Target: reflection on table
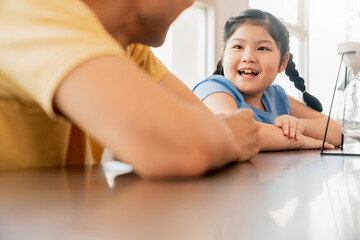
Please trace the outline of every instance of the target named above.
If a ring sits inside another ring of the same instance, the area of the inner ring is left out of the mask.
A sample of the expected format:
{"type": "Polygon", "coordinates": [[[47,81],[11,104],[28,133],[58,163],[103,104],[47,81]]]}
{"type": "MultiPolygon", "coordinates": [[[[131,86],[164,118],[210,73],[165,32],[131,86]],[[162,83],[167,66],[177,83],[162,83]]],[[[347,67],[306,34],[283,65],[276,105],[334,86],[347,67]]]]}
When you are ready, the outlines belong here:
{"type": "Polygon", "coordinates": [[[157,181],[143,181],[121,165],[113,162],[90,168],[56,169],[4,172],[0,173],[0,239],[187,239],[353,239],[360,239],[360,158],[331,156],[320,157],[319,150],[311,151],[286,151],[260,154],[247,163],[234,164],[222,170],[211,173],[202,178],[187,180],[157,181]]]}

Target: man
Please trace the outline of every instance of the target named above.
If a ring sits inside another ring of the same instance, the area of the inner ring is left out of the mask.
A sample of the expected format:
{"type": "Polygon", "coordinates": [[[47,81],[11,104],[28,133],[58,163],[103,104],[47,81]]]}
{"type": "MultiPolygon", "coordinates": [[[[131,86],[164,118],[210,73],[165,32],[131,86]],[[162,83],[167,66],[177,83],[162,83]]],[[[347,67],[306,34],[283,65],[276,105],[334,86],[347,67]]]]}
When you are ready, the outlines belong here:
{"type": "Polygon", "coordinates": [[[0,127],[1,131],[0,156],[0,169],[7,169],[72,165],[98,162],[101,156],[102,145],[108,147],[116,158],[131,164],[139,175],[145,178],[180,177],[199,176],[209,170],[223,166],[235,160],[247,160],[258,152],[258,127],[253,120],[251,111],[243,111],[227,117],[214,117],[192,93],[153,56],[148,46],[161,46],[170,25],[182,11],[193,4],[193,0],[86,0],[82,1],[76,0],[30,0],[12,1],[0,0],[0,51],[2,55],[0,62],[0,127]]]}

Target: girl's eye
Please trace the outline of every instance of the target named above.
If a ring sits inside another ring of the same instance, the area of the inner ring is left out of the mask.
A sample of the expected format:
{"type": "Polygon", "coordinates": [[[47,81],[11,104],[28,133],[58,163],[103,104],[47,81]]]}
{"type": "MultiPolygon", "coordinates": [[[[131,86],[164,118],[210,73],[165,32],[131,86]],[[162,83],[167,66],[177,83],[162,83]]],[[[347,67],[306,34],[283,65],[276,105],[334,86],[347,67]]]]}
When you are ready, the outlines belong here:
{"type": "Polygon", "coordinates": [[[266,47],[259,47],[258,51],[259,50],[264,51],[270,51],[270,49],[266,47]]]}
{"type": "Polygon", "coordinates": [[[236,45],[235,44],[234,49],[243,49],[243,47],[239,45],[236,45]]]}

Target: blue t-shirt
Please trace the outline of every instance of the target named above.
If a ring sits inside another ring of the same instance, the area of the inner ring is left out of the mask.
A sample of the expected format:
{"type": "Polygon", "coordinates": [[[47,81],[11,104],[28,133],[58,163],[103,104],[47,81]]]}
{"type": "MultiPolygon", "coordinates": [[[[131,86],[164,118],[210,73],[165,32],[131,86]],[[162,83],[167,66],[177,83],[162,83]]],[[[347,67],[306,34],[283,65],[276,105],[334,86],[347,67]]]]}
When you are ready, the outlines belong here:
{"type": "Polygon", "coordinates": [[[275,117],[286,114],[290,116],[290,109],[288,97],[286,93],[282,87],[274,84],[268,87],[264,92],[261,98],[263,104],[264,104],[266,111],[260,110],[246,103],[242,95],[232,83],[222,75],[213,75],[198,84],[192,89],[195,94],[201,101],[205,98],[211,94],[218,92],[223,92],[228,94],[233,97],[237,105],[238,109],[243,108],[247,108],[251,109],[254,113],[254,120],[265,123],[272,124],[275,117]]]}

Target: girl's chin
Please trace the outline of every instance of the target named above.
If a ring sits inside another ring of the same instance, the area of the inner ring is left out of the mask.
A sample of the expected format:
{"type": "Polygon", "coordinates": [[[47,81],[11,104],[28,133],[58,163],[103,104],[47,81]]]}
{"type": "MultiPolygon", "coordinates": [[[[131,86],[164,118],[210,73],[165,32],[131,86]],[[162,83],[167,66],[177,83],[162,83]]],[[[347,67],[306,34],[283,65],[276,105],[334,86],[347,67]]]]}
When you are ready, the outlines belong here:
{"type": "Polygon", "coordinates": [[[237,89],[238,90],[244,95],[248,95],[259,94],[257,93],[262,92],[262,89],[260,89],[255,86],[250,86],[247,84],[239,83],[241,84],[235,84],[235,86],[237,89]]]}

